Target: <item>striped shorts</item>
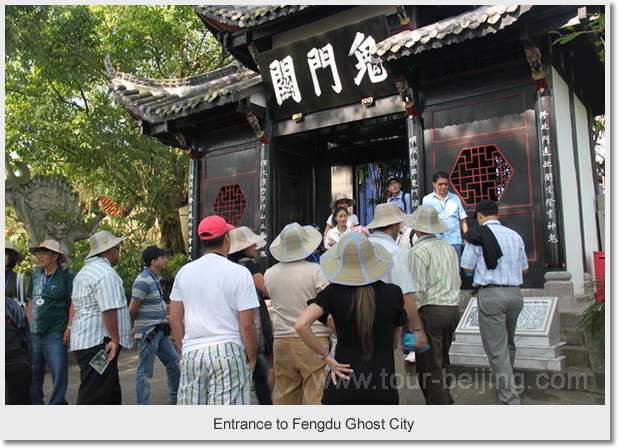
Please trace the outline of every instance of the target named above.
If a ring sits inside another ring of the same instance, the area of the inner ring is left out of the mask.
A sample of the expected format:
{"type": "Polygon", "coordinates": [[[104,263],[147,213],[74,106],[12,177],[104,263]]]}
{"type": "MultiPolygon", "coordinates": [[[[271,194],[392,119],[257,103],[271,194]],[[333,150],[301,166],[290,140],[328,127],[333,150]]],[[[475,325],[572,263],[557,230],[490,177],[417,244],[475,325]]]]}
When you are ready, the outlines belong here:
{"type": "Polygon", "coordinates": [[[241,347],[232,343],[226,343],[195,350],[182,355],[180,384],[178,394],[178,405],[251,405],[250,395],[251,387],[251,371],[247,362],[245,350],[241,347]]]}

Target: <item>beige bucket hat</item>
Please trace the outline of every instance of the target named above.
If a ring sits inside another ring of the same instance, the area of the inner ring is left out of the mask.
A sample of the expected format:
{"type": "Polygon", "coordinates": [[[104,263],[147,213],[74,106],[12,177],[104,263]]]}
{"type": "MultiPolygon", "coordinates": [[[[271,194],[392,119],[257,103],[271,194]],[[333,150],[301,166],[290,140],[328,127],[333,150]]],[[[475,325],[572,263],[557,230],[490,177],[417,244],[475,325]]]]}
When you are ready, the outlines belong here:
{"type": "Polygon", "coordinates": [[[322,236],[320,232],[311,225],[302,226],[296,222],[285,226],[281,233],[275,239],[270,246],[269,249],[274,258],[282,262],[291,262],[305,259],[310,255],[318,248],[322,241],[322,236]]]}
{"type": "Polygon", "coordinates": [[[447,226],[441,221],[438,215],[438,211],[432,206],[428,205],[420,205],[412,215],[412,218],[405,221],[405,224],[413,229],[426,233],[434,234],[446,232],[447,226]]]}
{"type": "Polygon", "coordinates": [[[374,211],[374,217],[373,221],[364,227],[371,229],[376,228],[385,227],[402,222],[404,222],[412,217],[412,215],[406,214],[393,202],[387,202],[389,203],[378,204],[374,211]]]}
{"type": "Polygon", "coordinates": [[[331,210],[332,209],[336,208],[337,201],[338,202],[342,200],[346,200],[349,201],[349,206],[351,207],[355,205],[356,201],[353,199],[344,194],[344,195],[337,196],[331,203],[330,206],[331,210]]]}
{"type": "Polygon", "coordinates": [[[102,230],[97,232],[89,238],[90,247],[90,251],[85,258],[86,259],[90,258],[106,251],[114,247],[122,242],[128,238],[126,237],[116,237],[109,232],[104,230],[102,230]]]}
{"type": "Polygon", "coordinates": [[[366,236],[357,233],[353,233],[345,236],[334,246],[323,254],[320,262],[325,276],[333,283],[352,286],[361,286],[376,282],[389,272],[394,264],[393,260],[386,248],[379,244],[375,244],[368,240],[366,236]]]}
{"type": "Polygon", "coordinates": [[[25,259],[24,255],[20,252],[18,247],[17,244],[9,240],[5,240],[5,251],[8,250],[12,250],[15,254],[15,263],[16,265],[20,263],[25,259]]]}
{"type": "Polygon", "coordinates": [[[266,235],[256,235],[248,226],[241,226],[228,231],[228,233],[230,240],[230,248],[228,254],[234,254],[254,245],[256,245],[256,249],[262,248],[265,244],[266,235]]]}
{"type": "Polygon", "coordinates": [[[30,252],[34,253],[37,249],[38,250],[42,249],[51,251],[55,253],[59,254],[58,263],[67,263],[68,261],[67,257],[61,250],[59,242],[49,239],[51,240],[46,240],[39,244],[38,246],[29,248],[30,252]]]}

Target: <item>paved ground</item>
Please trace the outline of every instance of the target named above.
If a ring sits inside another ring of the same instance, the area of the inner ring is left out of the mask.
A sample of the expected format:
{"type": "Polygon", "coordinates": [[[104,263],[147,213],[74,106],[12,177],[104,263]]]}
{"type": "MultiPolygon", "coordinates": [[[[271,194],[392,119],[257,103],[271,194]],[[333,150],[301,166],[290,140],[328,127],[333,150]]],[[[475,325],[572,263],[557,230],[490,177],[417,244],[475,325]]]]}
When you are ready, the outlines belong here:
{"type": "MultiPolygon", "coordinates": [[[[602,405],[606,402],[604,393],[599,393],[553,387],[547,379],[541,382],[539,387],[526,386],[521,396],[522,405],[602,405]]],[[[481,374],[477,378],[466,376],[461,377],[451,392],[456,405],[498,405],[495,390],[491,389],[491,384],[481,374]]],[[[123,405],[135,405],[135,379],[138,357],[137,350],[122,350],[119,364],[121,383],[123,395],[123,405]]],[[[156,405],[167,405],[168,401],[166,376],[164,367],[157,358],[155,364],[154,375],[152,383],[151,404],[156,405]]],[[[413,365],[408,364],[407,368],[408,372],[407,385],[409,389],[408,398],[408,405],[424,405],[422,393],[417,387],[415,371],[413,365]]],[[[72,363],[69,367],[69,386],[67,397],[69,404],[74,405],[76,401],[79,384],[79,369],[76,363],[72,363]]],[[[51,395],[51,378],[48,373],[46,377],[44,390],[46,399],[51,395]]],[[[253,404],[259,404],[253,394],[252,400],[253,404]]],[[[554,385],[561,386],[557,380],[554,385]]],[[[70,353],[70,360],[74,356],[70,353]]]]}

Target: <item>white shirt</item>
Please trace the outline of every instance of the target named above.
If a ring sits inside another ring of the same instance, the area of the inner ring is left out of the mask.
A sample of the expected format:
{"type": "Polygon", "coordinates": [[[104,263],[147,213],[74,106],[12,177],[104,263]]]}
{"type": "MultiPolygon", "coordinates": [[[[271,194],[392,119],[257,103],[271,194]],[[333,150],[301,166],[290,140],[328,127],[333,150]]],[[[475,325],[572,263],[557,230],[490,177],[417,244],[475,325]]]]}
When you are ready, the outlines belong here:
{"type": "Polygon", "coordinates": [[[324,248],[328,249],[335,245],[341,238],[351,232],[351,227],[348,225],[345,232],[341,233],[338,229],[338,227],[333,228],[328,231],[325,239],[324,248]],[[331,240],[335,242],[331,244],[331,240]]]}
{"type": "Polygon", "coordinates": [[[229,342],[244,347],[240,330],[239,312],[259,307],[255,286],[249,270],[244,266],[237,264],[218,254],[208,253],[198,259],[182,267],[176,276],[169,300],[182,302],[184,309],[184,320],[185,334],[182,343],[183,355],[191,351],[229,342]]]}

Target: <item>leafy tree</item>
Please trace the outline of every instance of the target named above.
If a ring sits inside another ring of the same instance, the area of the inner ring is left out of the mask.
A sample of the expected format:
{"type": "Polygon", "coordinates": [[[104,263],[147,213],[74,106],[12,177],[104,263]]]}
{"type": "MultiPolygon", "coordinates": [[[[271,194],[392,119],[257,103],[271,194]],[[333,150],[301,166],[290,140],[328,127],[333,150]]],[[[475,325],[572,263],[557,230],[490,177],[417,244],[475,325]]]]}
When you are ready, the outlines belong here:
{"type": "Polygon", "coordinates": [[[132,124],[130,116],[117,102],[108,87],[108,76],[104,67],[104,56],[109,54],[113,62],[121,64],[123,71],[150,78],[167,78],[186,77],[207,72],[228,63],[229,58],[205,28],[189,5],[162,6],[90,5],[73,6],[7,5],[5,9],[5,146],[10,155],[27,163],[33,174],[56,173],[66,175],[85,202],[106,195],[126,211],[122,217],[106,217],[107,224],[117,228],[129,226],[144,233],[158,221],[161,231],[161,243],[177,252],[185,252],[178,212],[186,192],[189,162],[182,151],[165,146],[152,138],[141,135],[132,124]]]}

